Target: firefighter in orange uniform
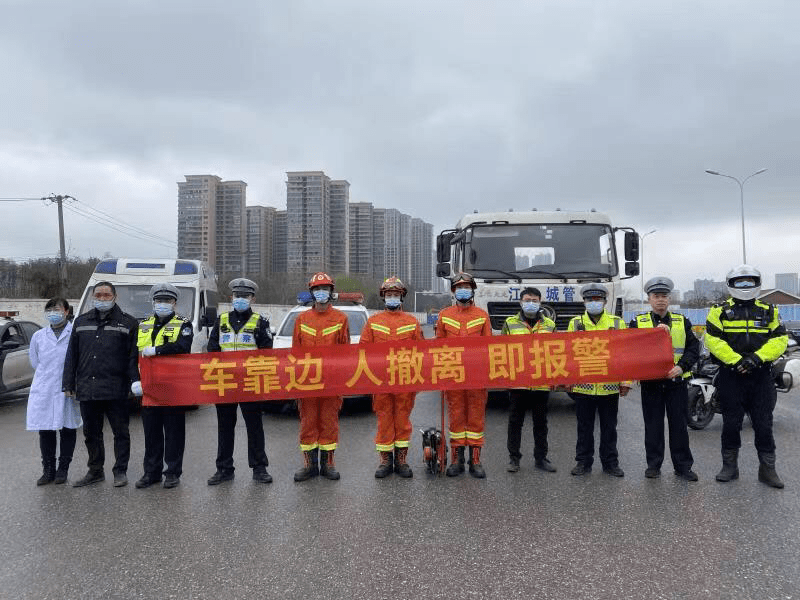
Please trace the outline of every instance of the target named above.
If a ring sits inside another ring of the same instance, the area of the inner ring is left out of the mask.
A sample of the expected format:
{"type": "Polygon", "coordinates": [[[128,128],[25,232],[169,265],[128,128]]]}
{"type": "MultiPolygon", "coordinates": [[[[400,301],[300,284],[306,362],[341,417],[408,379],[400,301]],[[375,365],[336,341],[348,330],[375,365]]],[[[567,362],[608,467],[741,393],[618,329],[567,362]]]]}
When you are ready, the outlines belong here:
{"type": "MultiPolygon", "coordinates": [[[[480,460],[481,450],[484,444],[484,430],[487,389],[476,390],[449,390],[444,392],[448,408],[449,432],[452,451],[451,462],[446,471],[446,476],[453,477],[462,474],[465,469],[464,445],[470,447],[469,473],[476,478],[485,478],[485,471],[480,460]]],[[[473,305],[476,285],[473,277],[466,273],[458,273],[451,278],[451,291],[454,295],[457,304],[441,310],[436,325],[436,338],[459,337],[492,336],[492,331],[489,315],[483,310],[473,305]]]]}
{"type": "MultiPolygon", "coordinates": [[[[339,395],[325,397],[303,398],[298,400],[300,420],[300,445],[305,461],[304,466],[294,474],[294,480],[300,482],[319,475],[337,481],[341,476],[335,467],[334,452],[337,446],[339,429],[338,418],[343,399],[339,395]],[[319,449],[319,461],[317,454],[319,449]]],[[[334,291],[334,282],[330,276],[321,272],[313,275],[309,283],[309,289],[314,299],[312,308],[299,314],[294,325],[292,348],[307,346],[322,346],[350,343],[347,315],[332,307],[332,295],[334,291]]]]}
{"type": "MultiPolygon", "coordinates": [[[[376,449],[380,454],[380,464],[375,473],[375,478],[383,478],[395,471],[400,477],[409,478],[413,476],[412,470],[407,462],[407,456],[412,428],[410,417],[416,395],[413,391],[402,393],[382,393],[373,395],[373,409],[377,417],[376,449]]],[[[381,286],[379,294],[384,299],[386,310],[370,317],[365,326],[360,339],[360,343],[381,342],[422,339],[421,329],[415,317],[403,311],[402,302],[408,290],[398,277],[388,277],[381,286]]]]}

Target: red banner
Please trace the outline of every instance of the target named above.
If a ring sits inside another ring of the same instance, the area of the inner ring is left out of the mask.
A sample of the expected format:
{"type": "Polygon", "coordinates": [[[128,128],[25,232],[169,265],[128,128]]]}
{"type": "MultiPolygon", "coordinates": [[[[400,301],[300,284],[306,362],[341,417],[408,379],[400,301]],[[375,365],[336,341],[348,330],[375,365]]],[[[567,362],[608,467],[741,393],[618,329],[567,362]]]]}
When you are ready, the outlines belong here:
{"type": "Polygon", "coordinates": [[[563,385],[663,378],[674,364],[670,334],[660,328],[528,335],[434,339],[421,341],[197,354],[141,358],[139,364],[144,393],[143,404],[151,406],[282,400],[306,397],[367,395],[377,393],[449,389],[516,388],[544,385],[563,385]]]}

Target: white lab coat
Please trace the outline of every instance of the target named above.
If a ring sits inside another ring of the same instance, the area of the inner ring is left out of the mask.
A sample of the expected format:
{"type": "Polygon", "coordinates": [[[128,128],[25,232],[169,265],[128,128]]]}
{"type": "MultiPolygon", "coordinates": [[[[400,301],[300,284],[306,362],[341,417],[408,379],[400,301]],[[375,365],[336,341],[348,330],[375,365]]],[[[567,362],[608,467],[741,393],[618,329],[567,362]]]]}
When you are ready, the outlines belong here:
{"type": "Polygon", "coordinates": [[[57,430],[65,427],[74,429],[83,425],[78,402],[65,397],[62,391],[62,378],[65,359],[72,330],[72,322],[68,322],[58,339],[50,326],[36,331],[32,337],[29,349],[30,362],[35,371],[27,405],[27,430],[57,430]]]}

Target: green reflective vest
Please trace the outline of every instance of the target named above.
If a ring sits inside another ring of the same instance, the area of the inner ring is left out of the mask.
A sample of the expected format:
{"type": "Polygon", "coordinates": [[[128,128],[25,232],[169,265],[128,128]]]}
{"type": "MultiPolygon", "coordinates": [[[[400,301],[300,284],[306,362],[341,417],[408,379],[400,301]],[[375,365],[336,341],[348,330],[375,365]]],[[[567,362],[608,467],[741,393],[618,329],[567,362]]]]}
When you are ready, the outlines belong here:
{"type": "MultiPolygon", "coordinates": [[[[504,323],[501,330],[501,335],[518,335],[546,333],[550,333],[554,331],[556,327],[554,321],[542,314],[533,327],[529,326],[527,322],[519,312],[518,314],[508,317],[504,323]]],[[[547,392],[550,388],[549,386],[536,386],[528,389],[547,392]]]]}
{"type": "Polygon", "coordinates": [[[220,316],[219,339],[220,348],[223,352],[228,351],[252,350],[257,349],[255,337],[255,331],[257,327],[260,315],[254,312],[245,324],[238,332],[234,332],[230,324],[229,313],[224,313],[220,316]]]}
{"type": "MultiPolygon", "coordinates": [[[[677,365],[685,350],[686,339],[685,324],[684,317],[680,314],[670,313],[670,334],[672,342],[674,364],[677,365]]],[[[637,315],[636,320],[638,328],[651,328],[655,327],[651,313],[637,315]]],[[[681,377],[685,379],[691,377],[691,372],[687,371],[681,377]]]]}
{"type": "MultiPolygon", "coordinates": [[[[570,321],[567,332],[582,332],[621,329],[625,329],[626,325],[620,317],[604,312],[596,324],[585,311],[583,314],[575,317],[570,321]]],[[[572,391],[582,394],[599,396],[606,395],[611,395],[619,393],[620,385],[618,382],[612,383],[587,383],[573,384],[572,391]]],[[[626,387],[630,387],[633,382],[623,382],[626,387]]]]}
{"type": "Polygon", "coordinates": [[[140,352],[146,347],[151,346],[160,346],[166,343],[172,343],[176,341],[185,322],[184,318],[175,315],[161,328],[156,336],[155,340],[152,339],[152,332],[155,327],[156,317],[154,315],[139,323],[137,345],[140,352]]]}

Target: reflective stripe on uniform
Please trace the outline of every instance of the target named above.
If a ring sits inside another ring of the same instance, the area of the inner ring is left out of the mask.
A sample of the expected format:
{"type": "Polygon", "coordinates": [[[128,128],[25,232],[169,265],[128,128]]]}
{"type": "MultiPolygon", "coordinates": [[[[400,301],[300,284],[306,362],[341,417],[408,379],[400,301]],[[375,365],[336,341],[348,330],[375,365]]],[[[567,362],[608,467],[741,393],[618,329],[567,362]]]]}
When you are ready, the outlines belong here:
{"type": "Polygon", "coordinates": [[[380,452],[390,452],[394,450],[395,444],[393,443],[391,444],[376,444],[376,450],[380,452]]]}
{"type": "MultiPolygon", "coordinates": [[[[670,313],[670,334],[672,342],[674,363],[676,366],[682,357],[685,350],[686,338],[685,323],[683,315],[680,314],[670,313]]],[[[642,328],[654,328],[655,326],[651,312],[636,316],[637,327],[642,328]]],[[[685,379],[691,377],[691,373],[687,370],[681,377],[685,379]]]]}
{"type": "Polygon", "coordinates": [[[183,318],[174,315],[159,331],[154,341],[152,338],[152,332],[155,326],[155,316],[151,316],[140,324],[138,332],[137,346],[140,351],[145,347],[152,346],[160,346],[166,343],[173,343],[178,339],[181,329],[185,322],[183,318]]]}
{"type": "Polygon", "coordinates": [[[257,345],[255,339],[255,331],[261,315],[254,312],[238,332],[234,332],[230,326],[229,313],[223,313],[220,317],[220,347],[223,352],[228,351],[250,350],[257,349],[257,345]],[[227,331],[222,330],[227,329],[227,331]]]}
{"type": "Polygon", "coordinates": [[[333,442],[335,443],[325,444],[319,444],[318,446],[320,450],[328,451],[335,450],[337,446],[337,443],[333,442]]]}
{"type": "Polygon", "coordinates": [[[466,431],[465,434],[468,439],[481,439],[485,436],[483,432],[476,432],[466,431]]]}
{"type": "Polygon", "coordinates": [[[305,452],[308,451],[315,450],[318,446],[319,445],[315,442],[311,444],[300,444],[300,449],[305,452]]]}
{"type": "Polygon", "coordinates": [[[305,324],[301,323],[300,328],[302,332],[316,337],[317,331],[316,329],[305,324]]]}
{"type": "Polygon", "coordinates": [[[470,328],[475,326],[478,325],[482,325],[485,323],[486,319],[485,317],[480,317],[466,323],[466,328],[470,328]]]}
{"type": "Polygon", "coordinates": [[[371,329],[390,335],[391,334],[391,330],[389,327],[375,323],[371,323],[370,325],[371,329]]]}
{"type": "Polygon", "coordinates": [[[448,317],[442,317],[440,316],[441,321],[447,325],[449,325],[457,328],[460,329],[461,325],[459,321],[452,319],[448,317]]]}
{"type": "Polygon", "coordinates": [[[410,324],[404,326],[398,327],[396,332],[397,334],[401,334],[411,332],[415,330],[417,326],[416,324],[410,324]]]}
{"type": "Polygon", "coordinates": [[[342,329],[343,325],[340,323],[326,328],[322,330],[322,334],[323,336],[328,335],[332,333],[334,333],[342,329]]]}
{"type": "Polygon", "coordinates": [[[451,439],[466,439],[466,432],[458,432],[448,431],[449,435],[451,439]]]}

